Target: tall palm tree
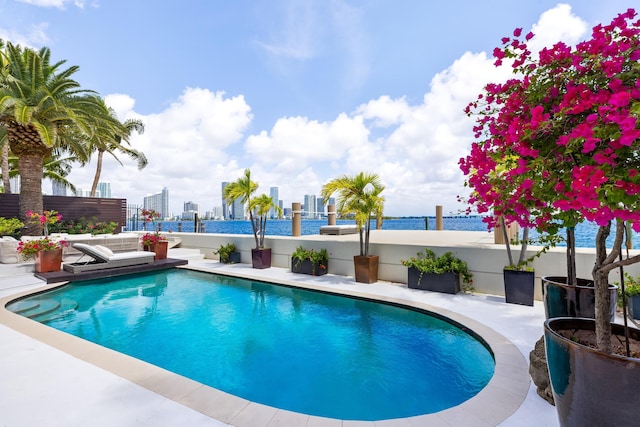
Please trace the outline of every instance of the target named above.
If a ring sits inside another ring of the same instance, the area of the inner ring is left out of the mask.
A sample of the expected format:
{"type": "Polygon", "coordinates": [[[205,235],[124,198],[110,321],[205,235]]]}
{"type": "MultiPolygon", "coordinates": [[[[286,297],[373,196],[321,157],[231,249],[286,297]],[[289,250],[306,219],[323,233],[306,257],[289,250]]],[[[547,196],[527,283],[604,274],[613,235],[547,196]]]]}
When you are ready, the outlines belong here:
{"type": "MultiPolygon", "coordinates": [[[[91,189],[90,197],[95,197],[102,169],[103,156],[106,151],[110,154],[122,165],[122,163],[115,154],[116,151],[122,152],[138,162],[138,170],[143,169],[148,163],[146,156],[141,152],[124,145],[123,142],[129,143],[129,139],[134,131],[141,135],[144,131],[144,125],[142,121],[137,119],[128,119],[122,125],[115,128],[109,123],[95,130],[89,141],[89,151],[97,151],[96,171],[91,189]]],[[[115,111],[107,106],[103,99],[99,99],[99,103],[102,115],[110,116],[114,121],[118,121],[115,111]]]]}
{"type": "Polygon", "coordinates": [[[276,211],[277,217],[281,217],[282,213],[282,209],[280,207],[273,199],[273,198],[265,194],[261,195],[253,198],[248,205],[250,215],[253,215],[252,224],[254,219],[255,221],[254,230],[259,230],[256,234],[258,241],[256,249],[264,249],[264,241],[266,229],[267,217],[273,208],[276,211]]]}
{"type": "MultiPolygon", "coordinates": [[[[20,173],[20,217],[25,220],[27,211],[42,212],[43,202],[41,189],[42,181],[43,160],[51,155],[54,148],[58,147],[71,153],[86,157],[86,142],[94,132],[96,122],[102,123],[111,121],[113,126],[117,126],[111,119],[94,114],[101,110],[93,91],[81,89],[79,83],[71,78],[78,69],[77,65],[62,70],[65,61],[50,63],[50,49],[44,48],[37,51],[29,48],[23,48],[8,42],[2,50],[7,63],[5,70],[0,75],[0,125],[6,131],[10,150],[18,159],[18,166],[20,173]]],[[[38,234],[38,224],[32,224],[27,227],[28,234],[38,234]]]]}
{"type": "Polygon", "coordinates": [[[237,181],[230,183],[225,187],[223,196],[229,205],[232,205],[234,201],[239,200],[245,205],[248,211],[252,226],[256,245],[256,249],[260,249],[258,234],[258,229],[254,223],[253,210],[250,208],[252,203],[252,197],[259,187],[258,183],[251,180],[251,174],[250,169],[246,168],[244,172],[244,176],[240,177],[237,181]]]}
{"type": "Polygon", "coordinates": [[[372,217],[381,216],[384,206],[384,198],[381,194],[385,187],[381,184],[379,175],[369,173],[361,172],[354,176],[343,175],[330,181],[323,186],[321,192],[321,196],[325,205],[334,193],[338,193],[336,210],[341,216],[353,215],[360,235],[360,256],[369,256],[369,247],[371,224],[372,217]]]}

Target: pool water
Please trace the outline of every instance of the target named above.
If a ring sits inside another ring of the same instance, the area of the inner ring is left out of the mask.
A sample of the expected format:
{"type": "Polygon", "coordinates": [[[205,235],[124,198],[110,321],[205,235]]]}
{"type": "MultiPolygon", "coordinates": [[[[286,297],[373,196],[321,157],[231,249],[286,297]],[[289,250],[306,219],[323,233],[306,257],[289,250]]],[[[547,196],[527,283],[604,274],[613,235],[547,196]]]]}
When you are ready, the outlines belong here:
{"type": "Polygon", "coordinates": [[[460,404],[477,394],[492,379],[495,363],[491,352],[479,341],[463,330],[434,316],[404,308],[317,292],[193,271],[173,269],[118,278],[80,282],[12,303],[7,308],[58,329],[148,362],[245,399],[283,409],[319,416],[351,420],[380,420],[432,413],[460,404]]]}

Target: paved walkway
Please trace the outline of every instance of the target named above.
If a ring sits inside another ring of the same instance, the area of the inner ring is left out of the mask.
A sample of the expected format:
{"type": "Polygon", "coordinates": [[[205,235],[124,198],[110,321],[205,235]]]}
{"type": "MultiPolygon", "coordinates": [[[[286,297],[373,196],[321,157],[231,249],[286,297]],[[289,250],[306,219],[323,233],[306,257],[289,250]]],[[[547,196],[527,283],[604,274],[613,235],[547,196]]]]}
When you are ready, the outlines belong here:
{"type": "MultiPolygon", "coordinates": [[[[71,355],[18,332],[0,323],[0,426],[127,426],[219,426],[228,425],[151,391],[112,373],[76,358],[71,355]]],[[[505,304],[502,297],[487,295],[447,295],[413,290],[401,285],[382,282],[370,285],[357,284],[349,277],[331,275],[307,279],[297,274],[297,280],[324,281],[332,286],[394,298],[416,301],[456,312],[485,325],[503,335],[516,346],[526,360],[535,342],[542,334],[544,310],[540,301],[532,307],[505,304]]],[[[537,396],[534,385],[530,384],[527,397],[517,411],[499,426],[527,427],[558,426],[555,408],[537,396]]],[[[0,264],[0,298],[43,287],[44,283],[34,277],[29,268],[0,264]]],[[[251,275],[262,277],[266,280],[291,279],[291,275],[287,270],[275,267],[267,270],[251,270],[251,275]]],[[[243,266],[224,266],[212,260],[190,261],[190,265],[207,269],[237,271],[243,266]]],[[[360,426],[359,422],[343,422],[343,426],[360,426]]],[[[270,423],[256,424],[246,423],[251,426],[276,425],[274,420],[270,423]]],[[[392,424],[416,426],[409,422],[392,424]]]]}

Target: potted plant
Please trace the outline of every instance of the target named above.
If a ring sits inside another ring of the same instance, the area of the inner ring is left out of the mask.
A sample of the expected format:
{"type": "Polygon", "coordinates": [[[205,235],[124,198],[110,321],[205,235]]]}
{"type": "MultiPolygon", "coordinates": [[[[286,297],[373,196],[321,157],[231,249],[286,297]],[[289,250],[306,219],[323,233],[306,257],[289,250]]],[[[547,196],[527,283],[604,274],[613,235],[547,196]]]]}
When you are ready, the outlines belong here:
{"type": "Polygon", "coordinates": [[[49,235],[49,225],[52,225],[60,221],[62,217],[57,211],[53,210],[46,210],[41,213],[36,212],[32,211],[27,211],[27,219],[38,224],[42,227],[44,237],[49,235]]]}
{"type": "Polygon", "coordinates": [[[328,203],[329,199],[334,193],[338,193],[337,204],[337,213],[342,216],[353,216],[359,233],[360,249],[360,254],[354,257],[354,270],[356,282],[367,283],[375,283],[378,279],[378,267],[379,257],[375,255],[370,255],[369,250],[371,223],[372,218],[382,217],[384,205],[384,198],[381,194],[385,187],[381,183],[378,174],[361,172],[354,176],[343,175],[328,182],[322,187],[321,194],[324,204],[328,203]]]}
{"type": "Polygon", "coordinates": [[[633,277],[626,273],[624,273],[625,281],[625,293],[628,297],[628,301],[629,313],[632,318],[636,320],[640,320],[640,277],[633,277]]]}
{"type": "Polygon", "coordinates": [[[297,246],[291,257],[291,272],[296,273],[307,274],[316,276],[325,275],[328,271],[328,263],[329,255],[326,249],[323,248],[318,251],[314,249],[306,249],[301,246],[297,246]]]}
{"type": "Polygon", "coordinates": [[[579,318],[549,318],[544,325],[546,355],[554,398],[561,425],[629,425],[637,423],[636,401],[640,388],[640,358],[626,349],[636,346],[640,330],[611,324],[612,294],[608,275],[613,269],[640,262],[640,255],[622,256],[627,224],[640,231],[640,127],[637,111],[640,107],[638,56],[640,49],[640,24],[635,20],[636,12],[630,9],[615,18],[609,25],[599,25],[593,28],[591,38],[571,48],[560,42],[543,50],[536,59],[526,45],[532,34],[521,39],[521,30],[516,30],[513,38],[503,38],[503,47],[493,50],[498,65],[505,59],[513,60],[514,76],[504,84],[487,84],[485,91],[468,109],[479,114],[476,138],[469,156],[461,161],[461,166],[476,193],[473,197],[483,209],[494,208],[507,219],[543,230],[558,230],[558,224],[571,228],[578,221],[590,221],[598,225],[593,272],[595,299],[595,319],[579,318]],[[512,157],[514,162],[496,186],[487,183],[496,167],[512,157]],[[607,249],[607,238],[614,228],[613,240],[607,249]],[[613,344],[626,341],[625,334],[631,342],[629,346],[613,344]]]}
{"type": "Polygon", "coordinates": [[[221,263],[231,264],[236,263],[241,263],[241,254],[236,250],[236,246],[234,243],[222,244],[217,251],[213,253],[219,255],[219,259],[221,263]]]}
{"type": "Polygon", "coordinates": [[[154,231],[145,233],[141,238],[141,242],[144,250],[154,252],[155,254],[154,260],[166,259],[168,251],[168,241],[164,236],[160,234],[157,222],[161,214],[153,209],[142,209],[141,214],[143,217],[145,230],[147,224],[151,223],[154,231]]]}
{"type": "Polygon", "coordinates": [[[422,252],[418,252],[416,257],[412,257],[401,262],[404,266],[408,267],[408,279],[407,283],[409,288],[426,290],[451,294],[455,294],[463,290],[466,292],[472,291],[472,274],[469,270],[466,262],[454,256],[453,252],[447,252],[438,257],[433,250],[427,248],[422,252]]]}
{"type": "Polygon", "coordinates": [[[35,259],[34,268],[36,272],[47,272],[60,271],[61,268],[63,247],[69,246],[65,240],[54,240],[47,236],[39,239],[32,239],[24,241],[18,241],[17,250],[25,260],[35,259]]]}
{"type": "Polygon", "coordinates": [[[271,197],[265,194],[255,197],[254,194],[258,188],[258,183],[251,180],[251,174],[250,169],[245,169],[244,176],[224,187],[224,199],[231,205],[235,200],[239,200],[245,205],[248,212],[252,227],[256,246],[252,250],[252,264],[253,268],[262,269],[271,267],[271,248],[265,248],[264,241],[266,233],[267,218],[272,208],[276,211],[278,217],[282,216],[282,208],[279,207],[278,201],[274,201],[271,197]]]}

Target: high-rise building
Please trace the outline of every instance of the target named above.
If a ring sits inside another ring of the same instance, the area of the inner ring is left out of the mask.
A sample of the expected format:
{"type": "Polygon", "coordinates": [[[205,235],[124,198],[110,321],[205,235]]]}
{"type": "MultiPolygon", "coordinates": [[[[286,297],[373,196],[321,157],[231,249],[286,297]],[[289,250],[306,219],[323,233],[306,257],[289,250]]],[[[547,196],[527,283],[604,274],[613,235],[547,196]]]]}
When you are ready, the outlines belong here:
{"type": "Polygon", "coordinates": [[[314,195],[305,195],[304,198],[304,206],[302,216],[306,218],[314,218],[315,216],[316,202],[316,196],[314,195]]]}
{"type": "Polygon", "coordinates": [[[165,187],[162,192],[150,195],[144,197],[144,201],[143,206],[146,210],[152,209],[159,213],[161,218],[168,218],[170,215],[168,205],[169,207],[169,190],[165,187]]]}
{"type": "MultiPolygon", "coordinates": [[[[270,196],[275,204],[278,204],[279,198],[279,188],[277,187],[270,187],[270,196]]],[[[269,217],[272,219],[277,218],[278,215],[276,209],[272,207],[269,212],[269,217]]]]}
{"type": "Polygon", "coordinates": [[[182,219],[194,219],[196,214],[200,216],[199,208],[198,204],[191,201],[187,201],[189,202],[184,202],[184,206],[182,215],[182,219]]]}
{"type": "Polygon", "coordinates": [[[244,205],[241,201],[240,199],[236,199],[233,203],[231,207],[231,219],[238,220],[243,220],[245,217],[245,212],[244,205]]]}
{"type": "Polygon", "coordinates": [[[97,188],[97,192],[98,190],[100,194],[99,197],[96,193],[96,197],[109,198],[111,198],[111,187],[110,182],[99,182],[97,188]]]}
{"type": "Polygon", "coordinates": [[[67,194],[67,188],[63,184],[56,182],[52,182],[52,195],[57,196],[66,196],[67,194]]]}
{"type": "Polygon", "coordinates": [[[319,196],[316,200],[316,217],[319,218],[324,216],[325,214],[325,210],[323,202],[323,199],[320,197],[319,196]]]}
{"type": "Polygon", "coordinates": [[[222,216],[224,220],[230,219],[230,215],[229,208],[225,199],[224,194],[225,187],[230,183],[228,182],[223,182],[221,183],[221,187],[222,193],[221,191],[222,197],[222,216]]]}

